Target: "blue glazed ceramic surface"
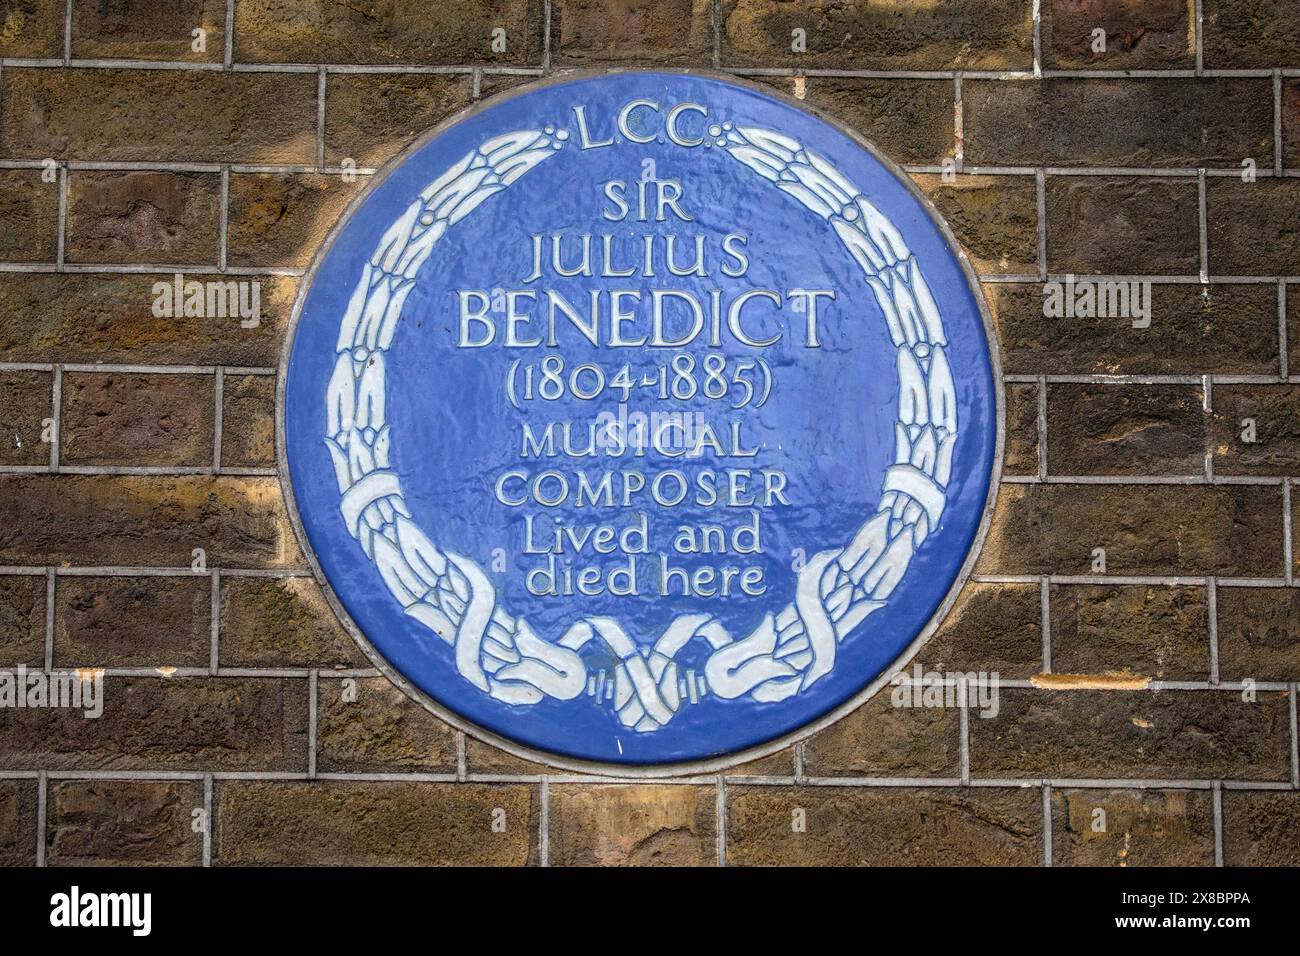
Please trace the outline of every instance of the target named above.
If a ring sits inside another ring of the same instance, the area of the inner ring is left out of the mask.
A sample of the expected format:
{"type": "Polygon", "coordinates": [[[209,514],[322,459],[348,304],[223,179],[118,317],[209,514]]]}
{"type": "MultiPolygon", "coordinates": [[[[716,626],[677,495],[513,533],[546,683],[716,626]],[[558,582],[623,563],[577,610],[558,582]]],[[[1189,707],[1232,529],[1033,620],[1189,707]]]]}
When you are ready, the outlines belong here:
{"type": "Polygon", "coordinates": [[[913,188],[854,139],[807,111],[750,87],[699,75],[630,72],[553,82],[474,111],[414,148],[382,175],[336,231],[304,286],[282,381],[282,446],[298,521],[321,574],[349,620],[394,673],[456,720],[561,759],[637,765],[706,761],[782,739],[862,695],[923,635],[965,572],[981,529],[998,458],[997,374],[979,298],[958,254],[913,188]]]}

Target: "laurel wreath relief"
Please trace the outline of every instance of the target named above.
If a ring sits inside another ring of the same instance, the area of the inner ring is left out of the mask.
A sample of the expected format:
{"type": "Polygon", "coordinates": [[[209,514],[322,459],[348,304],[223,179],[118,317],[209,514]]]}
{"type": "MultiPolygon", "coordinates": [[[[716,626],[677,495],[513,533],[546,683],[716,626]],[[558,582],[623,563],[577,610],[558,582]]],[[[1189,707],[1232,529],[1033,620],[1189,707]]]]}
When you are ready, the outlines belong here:
{"type": "Polygon", "coordinates": [[[504,608],[487,573],[468,557],[435,545],[412,521],[397,475],[390,469],[390,430],[385,418],[385,355],[419,270],[448,229],[562,148],[569,137],[566,130],[519,131],[492,138],[464,157],[423,190],[386,233],[366,265],[341,321],[335,367],[327,387],[326,442],[334,462],[344,522],[405,612],[452,646],[458,675],[498,701],[513,705],[533,705],[548,697],[570,701],[586,692],[600,706],[612,706],[621,725],[640,733],[662,729],[682,707],[706,696],[776,703],[804,691],[834,668],[838,644],[867,616],[884,605],[943,512],[957,431],[956,401],[941,316],[920,268],[897,229],[856,187],[823,159],[780,132],[716,126],[727,154],[827,221],[861,269],[884,314],[896,352],[899,387],[894,464],[886,471],[879,506],[844,548],[818,552],[798,571],[795,601],[742,637],[733,636],[710,614],[686,614],[672,621],[653,646],[638,645],[613,617],[590,617],[577,621],[553,641],[504,608]],[[610,675],[589,673],[580,651],[593,639],[603,642],[621,661],[610,675]],[[680,669],[673,658],[696,637],[712,647],[701,673],[680,669]]]}

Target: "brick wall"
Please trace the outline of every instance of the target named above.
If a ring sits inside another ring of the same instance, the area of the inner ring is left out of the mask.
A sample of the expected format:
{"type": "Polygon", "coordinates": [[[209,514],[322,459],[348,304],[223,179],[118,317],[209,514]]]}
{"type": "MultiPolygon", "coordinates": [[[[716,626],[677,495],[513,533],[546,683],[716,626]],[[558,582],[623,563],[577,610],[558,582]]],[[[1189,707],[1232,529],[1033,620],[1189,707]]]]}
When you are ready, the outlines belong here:
{"type": "Polygon", "coordinates": [[[0,667],[105,668],[106,711],[98,722],[52,710],[0,710],[0,861],[7,863],[785,863],[1256,864],[1300,862],[1295,696],[1300,676],[1300,607],[1293,482],[1300,472],[1300,342],[1300,206],[1300,23],[1293,0],[454,0],[341,4],[304,0],[0,0],[0,667]],[[335,217],[373,171],[421,130],[481,97],[563,68],[635,64],[713,67],[769,83],[853,125],[911,171],[947,218],[979,269],[1001,341],[1008,411],[1006,477],[976,576],[919,662],[930,668],[997,671],[1007,683],[996,719],[959,709],[897,709],[882,696],[800,746],[718,777],[629,784],[547,772],[446,727],[375,674],[330,614],[289,529],[273,449],[275,366],[298,279],[335,217]],[[1154,283],[1152,321],[1043,318],[1042,282],[1068,273],[1146,277],[1154,283]],[[263,321],[153,316],[151,286],[175,273],[260,280],[263,321]],[[806,53],[790,52],[793,30],[806,31],[806,53]]]}

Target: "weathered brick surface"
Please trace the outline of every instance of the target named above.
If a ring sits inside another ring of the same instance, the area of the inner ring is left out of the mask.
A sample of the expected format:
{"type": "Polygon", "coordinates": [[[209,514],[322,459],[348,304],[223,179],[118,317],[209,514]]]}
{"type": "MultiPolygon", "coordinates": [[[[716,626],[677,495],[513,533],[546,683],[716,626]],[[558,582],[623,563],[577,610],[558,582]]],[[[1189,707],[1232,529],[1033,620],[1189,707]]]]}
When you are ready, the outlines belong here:
{"type": "Polygon", "coordinates": [[[328,78],[326,89],[325,159],[328,164],[339,165],[350,159],[358,167],[381,166],[420,134],[470,103],[471,81],[464,75],[334,74],[328,78]]]}
{"type": "Polygon", "coordinates": [[[716,790],[711,787],[677,785],[611,786],[554,786],[550,792],[550,862],[556,865],[666,865],[670,866],[709,865],[716,863],[716,790]]]}
{"type": "Polygon", "coordinates": [[[103,679],[103,714],[98,718],[86,718],[80,709],[0,709],[0,766],[9,769],[59,769],[305,771],[309,705],[305,679],[107,677],[103,679]]]}
{"type": "Polygon", "coordinates": [[[43,440],[53,432],[47,428],[52,412],[52,374],[43,372],[16,371],[12,372],[0,372],[0,463],[16,465],[39,465],[48,463],[50,446],[43,440]]]}
{"type": "Polygon", "coordinates": [[[1053,839],[1053,864],[1060,866],[1210,866],[1214,864],[1214,825],[1211,793],[1204,790],[1090,790],[1071,789],[1052,791],[1053,839]]]}
{"type": "Polygon", "coordinates": [[[946,80],[840,78],[819,76],[808,79],[804,100],[810,106],[823,110],[842,123],[859,132],[894,161],[902,163],[936,164],[953,155],[955,147],[954,130],[954,89],[946,80]]]}
{"type": "Polygon", "coordinates": [[[202,71],[5,68],[0,85],[6,112],[0,122],[0,155],[5,158],[182,161],[186,162],[313,163],[316,116],[316,76],[300,74],[202,71]]]}
{"type": "Polygon", "coordinates": [[[1033,177],[989,176],[957,176],[948,183],[940,176],[926,174],[916,178],[967,253],[975,270],[982,275],[1014,274],[1023,275],[1037,273],[1037,221],[1036,188],[1033,177]]]}
{"type": "Polygon", "coordinates": [[[208,576],[186,577],[120,577],[66,576],[56,581],[55,622],[53,657],[55,667],[206,667],[209,659],[211,587],[208,576]]]}
{"type": "Polygon", "coordinates": [[[0,780],[0,866],[32,866],[36,859],[37,811],[36,781],[19,779],[15,780],[0,780]]]}
{"type": "Polygon", "coordinates": [[[1151,325],[1146,328],[1134,328],[1132,318],[1046,318],[1043,312],[1043,290],[1040,284],[985,284],[983,288],[998,330],[1004,371],[1010,374],[1277,374],[1279,367],[1277,288],[1269,285],[1213,285],[1155,284],[1151,286],[1151,325]]]}
{"type": "Polygon", "coordinates": [[[365,184],[362,176],[349,183],[340,175],[282,174],[238,174],[231,176],[228,237],[229,262],[233,265],[307,266],[344,209],[365,184]]]}
{"type": "Polygon", "coordinates": [[[543,23],[541,0],[450,0],[434,4],[413,5],[394,0],[383,0],[360,7],[309,0],[241,0],[235,11],[235,59],[247,62],[456,64],[541,65],[543,23]],[[493,52],[493,30],[505,30],[505,51],[493,52]]]}
{"type": "Polygon", "coordinates": [[[1151,78],[1103,79],[1056,77],[1038,81],[1001,82],[972,79],[963,83],[967,163],[987,164],[1043,164],[1057,166],[1225,166],[1238,168],[1242,159],[1252,156],[1261,168],[1269,166],[1273,151],[1272,88],[1267,78],[1151,78]]]}
{"type": "Polygon", "coordinates": [[[1186,179],[1090,176],[1086,177],[1053,177],[1046,185],[1047,249],[1048,270],[1053,273],[1128,275],[1195,274],[1199,268],[1198,205],[1196,182],[1186,179]]]}
{"type": "Polygon", "coordinates": [[[211,463],[215,413],[214,380],[212,375],[104,373],[69,373],[63,377],[60,429],[60,463],[68,464],[197,466],[211,463]]]}
{"type": "Polygon", "coordinates": [[[556,0],[552,7],[552,58],[557,65],[575,66],[643,64],[647,65],[692,64],[707,61],[712,55],[712,0],[622,0],[612,3],[607,0],[556,0]]]}
{"type": "Polygon", "coordinates": [[[1281,588],[1221,588],[1218,593],[1218,631],[1220,674],[1224,680],[1300,680],[1300,590],[1281,588]]]}
{"type": "Polygon", "coordinates": [[[276,378],[268,375],[225,375],[223,385],[223,398],[221,464],[225,467],[274,467],[276,459],[275,436],[275,400],[276,378]]]}
{"type": "Polygon", "coordinates": [[[219,660],[223,667],[335,667],[366,666],[366,659],[331,611],[319,586],[309,577],[251,577],[222,575],[220,622],[221,627],[219,660]]]}
{"type": "Polygon", "coordinates": [[[1210,664],[1207,598],[1204,588],[1098,585],[1054,586],[1051,591],[1052,663],[1054,672],[1069,674],[1100,674],[1128,672],[1160,680],[1209,680],[1210,664]]]}
{"type": "Polygon", "coordinates": [[[1300,212],[1300,180],[1274,180],[1260,179],[1250,184],[1234,179],[1221,179],[1207,185],[1208,253],[1211,273],[1217,275],[1294,275],[1300,273],[1300,239],[1294,224],[1300,212]]]}
{"type": "Polygon", "coordinates": [[[225,5],[221,0],[174,0],[165,4],[146,0],[120,0],[110,3],[98,0],[73,4],[72,35],[72,53],[74,57],[212,62],[221,60],[224,47],[225,5]],[[201,41],[193,35],[195,30],[203,30],[201,41]]]}
{"type": "Polygon", "coordinates": [[[1005,439],[1003,463],[1004,475],[1037,475],[1040,469],[1038,412],[1039,408],[1039,389],[1036,384],[1010,383],[1005,387],[1005,439]]]}
{"type": "Polygon", "coordinates": [[[1300,67],[1300,24],[1296,20],[1294,8],[1285,0],[1203,0],[1205,66],[1217,69],[1272,67],[1300,67]]]}
{"type": "Polygon", "coordinates": [[[229,781],[218,785],[215,802],[214,863],[233,865],[523,865],[536,862],[538,798],[536,786],[508,785],[325,782],[317,783],[229,781]]]}
{"type": "Polygon", "coordinates": [[[1048,387],[1047,409],[1049,442],[1048,463],[1050,473],[1064,475],[1202,475],[1205,456],[1205,419],[1202,390],[1194,386],[1169,385],[1133,386],[1080,385],[1061,383],[1048,387]]]}
{"type": "Polygon", "coordinates": [[[1225,777],[1254,780],[1288,780],[1290,775],[1289,702],[1285,693],[1261,691],[1254,702],[1245,702],[1237,691],[1096,692],[1003,688],[997,717],[970,721],[972,774],[997,779],[1017,777],[1205,779],[1225,777]]]}
{"type": "Polygon", "coordinates": [[[892,694],[909,689],[886,687],[871,700],[805,743],[805,772],[811,776],[956,777],[960,772],[960,744],[958,711],[954,708],[893,706],[892,694]]]}
{"type": "Polygon", "coordinates": [[[19,565],[61,563],[95,566],[113,565],[190,567],[194,548],[204,548],[210,567],[300,567],[301,559],[275,478],[31,475],[1,475],[0,480],[0,562],[19,565]]]}
{"type": "Polygon", "coordinates": [[[1276,487],[1242,486],[1064,485],[1007,485],[1001,489],[984,549],[976,567],[980,573],[1039,573],[1082,574],[1091,572],[1094,548],[1105,548],[1107,573],[1184,575],[1212,573],[1227,576],[1276,576],[1282,574],[1281,491],[1276,487]]]}
{"type": "Polygon", "coordinates": [[[220,365],[269,368],[277,364],[281,340],[297,287],[296,278],[259,276],[261,317],[258,325],[246,329],[237,317],[154,315],[155,283],[174,284],[174,274],[26,274],[0,273],[0,307],[6,319],[0,326],[0,349],[8,361],[135,364],[220,365]]]}
{"type": "Polygon", "coordinates": [[[219,217],[220,180],[217,175],[142,171],[134,172],[75,172],[69,176],[68,198],[67,259],[73,262],[144,262],[215,265],[217,260],[216,224],[219,217]]]}
{"type": "Polygon", "coordinates": [[[1042,640],[1039,589],[1038,584],[1004,584],[968,583],[934,636],[920,651],[915,661],[926,670],[945,672],[977,672],[996,673],[1007,679],[1027,679],[1042,670],[1042,640]]]}
{"type": "Polygon", "coordinates": [[[10,667],[20,664],[30,666],[43,664],[45,637],[45,600],[47,585],[45,575],[0,575],[0,667],[10,667]]]}
{"type": "Polygon", "coordinates": [[[1190,5],[1182,0],[1048,0],[1041,5],[1043,66],[1059,68],[1154,69],[1191,68],[1195,62],[1194,34],[1189,24],[1190,5]],[[1103,30],[1102,43],[1098,43],[1094,30],[1103,30]]]}
{"type": "Polygon", "coordinates": [[[941,0],[925,7],[909,8],[907,17],[892,8],[808,0],[776,4],[759,0],[723,0],[722,65],[857,69],[1025,69],[1032,64],[1032,23],[1030,7],[1014,0],[941,0]],[[792,52],[792,30],[802,29],[806,36],[806,53],[792,52]]]}
{"type": "Polygon", "coordinates": [[[383,772],[387,771],[454,772],[456,768],[456,732],[407,696],[385,677],[328,679],[321,682],[319,694],[319,744],[318,769],[323,772],[383,772]]]}
{"type": "Polygon", "coordinates": [[[56,258],[58,239],[58,214],[59,196],[57,178],[52,182],[45,180],[46,170],[0,169],[0,262],[53,262],[56,258]]]}
{"type": "Polygon", "coordinates": [[[1229,866],[1293,866],[1300,852],[1300,794],[1294,793],[1262,791],[1258,792],[1226,792],[1223,798],[1224,835],[1223,839],[1224,863],[1229,866]]]}
{"type": "Polygon", "coordinates": [[[50,785],[47,830],[47,864],[60,866],[161,865],[196,865],[202,861],[202,833],[193,831],[193,812],[204,808],[202,784],[194,781],[90,781],[61,781],[50,785]]]}
{"type": "Polygon", "coordinates": [[[736,865],[905,866],[1035,865],[1041,862],[1043,822],[1039,789],[935,789],[810,787],[806,788],[735,787],[729,794],[727,825],[727,863],[736,865]],[[795,832],[793,828],[799,810],[804,820],[805,832],[795,832]]]}
{"type": "Polygon", "coordinates": [[[1225,385],[1214,388],[1210,438],[1216,473],[1230,475],[1261,475],[1300,476],[1300,387],[1292,385],[1225,385]]]}
{"type": "Polygon", "coordinates": [[[0,9],[3,13],[3,28],[0,32],[0,57],[53,57],[62,55],[66,4],[60,0],[7,0],[0,9]]]}

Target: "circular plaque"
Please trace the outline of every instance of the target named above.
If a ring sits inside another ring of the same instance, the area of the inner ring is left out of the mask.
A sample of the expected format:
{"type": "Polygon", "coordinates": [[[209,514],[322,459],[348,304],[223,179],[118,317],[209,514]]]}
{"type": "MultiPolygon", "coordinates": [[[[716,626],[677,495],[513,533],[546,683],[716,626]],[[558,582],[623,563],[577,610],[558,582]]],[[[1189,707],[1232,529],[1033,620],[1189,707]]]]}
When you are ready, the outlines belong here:
{"type": "Polygon", "coordinates": [[[302,284],[280,374],[279,434],[283,481],[301,541],[333,607],[379,669],[445,719],[508,750],[563,766],[635,773],[712,769],[771,751],[841,715],[880,686],[933,631],[972,567],[1000,467],[1000,385],[997,358],[977,283],[947,228],[903,172],[854,135],[772,92],[730,79],[689,73],[624,72],[566,76],[494,98],[440,126],[380,172],[335,228],[302,284]]]}

